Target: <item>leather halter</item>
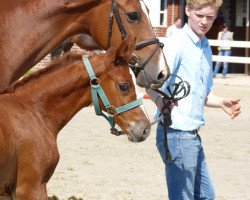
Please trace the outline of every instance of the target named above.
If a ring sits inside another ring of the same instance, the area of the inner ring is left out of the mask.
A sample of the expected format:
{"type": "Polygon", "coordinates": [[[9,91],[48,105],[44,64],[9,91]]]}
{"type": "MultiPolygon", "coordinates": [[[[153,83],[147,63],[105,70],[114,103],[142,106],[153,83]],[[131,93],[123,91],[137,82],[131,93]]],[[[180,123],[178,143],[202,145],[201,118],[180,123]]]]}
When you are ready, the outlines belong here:
{"type": "Polygon", "coordinates": [[[111,47],[110,46],[112,34],[113,20],[115,15],[116,22],[117,20],[118,27],[121,33],[122,39],[123,40],[127,35],[127,33],[122,22],[121,18],[116,1],[117,0],[111,0],[111,5],[109,19],[109,24],[108,39],[108,43],[107,48],[111,47]]]}
{"type": "Polygon", "coordinates": [[[96,115],[102,116],[110,123],[111,127],[111,133],[117,135],[121,134],[119,133],[121,132],[116,129],[115,130],[115,125],[114,116],[118,115],[129,110],[139,106],[143,103],[141,98],[119,107],[116,107],[110,104],[107,97],[100,84],[100,80],[96,77],[90,62],[87,58],[82,58],[84,64],[87,70],[90,80],[92,99],[96,115]],[[100,107],[99,100],[100,99],[101,100],[106,110],[107,114],[107,115],[103,113],[100,107]]]}
{"type": "MultiPolygon", "coordinates": [[[[150,45],[157,45],[153,50],[147,59],[141,64],[139,63],[139,59],[136,55],[136,62],[132,64],[133,63],[128,63],[131,69],[132,69],[136,76],[137,76],[140,71],[144,69],[147,63],[148,63],[158,50],[160,48],[162,49],[164,45],[164,44],[160,42],[158,38],[155,37],[155,38],[150,39],[141,41],[136,44],[136,46],[135,50],[139,50],[150,45]]],[[[109,48],[111,43],[112,31],[113,23],[114,15],[122,37],[122,41],[127,35],[127,33],[122,22],[121,18],[116,1],[117,0],[111,0],[111,5],[109,19],[109,26],[108,37],[107,48],[109,48]]]]}

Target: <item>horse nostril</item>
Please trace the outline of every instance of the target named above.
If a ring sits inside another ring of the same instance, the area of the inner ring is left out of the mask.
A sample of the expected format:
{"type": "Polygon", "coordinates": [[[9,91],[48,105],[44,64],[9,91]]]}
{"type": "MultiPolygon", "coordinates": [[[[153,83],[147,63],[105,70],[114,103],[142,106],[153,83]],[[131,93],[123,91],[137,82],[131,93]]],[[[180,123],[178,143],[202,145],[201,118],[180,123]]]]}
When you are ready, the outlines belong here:
{"type": "Polygon", "coordinates": [[[149,136],[150,132],[150,127],[148,128],[146,128],[143,133],[143,139],[145,139],[149,136]]]}
{"type": "Polygon", "coordinates": [[[169,74],[167,70],[163,70],[158,74],[157,79],[158,80],[166,80],[169,75],[169,74]]]}

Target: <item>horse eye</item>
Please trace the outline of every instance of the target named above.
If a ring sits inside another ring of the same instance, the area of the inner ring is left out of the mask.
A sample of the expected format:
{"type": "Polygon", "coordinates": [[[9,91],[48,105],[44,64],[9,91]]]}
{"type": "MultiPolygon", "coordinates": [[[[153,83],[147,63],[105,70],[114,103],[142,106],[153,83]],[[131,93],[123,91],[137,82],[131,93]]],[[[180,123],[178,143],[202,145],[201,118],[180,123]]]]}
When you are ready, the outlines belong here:
{"type": "Polygon", "coordinates": [[[126,19],[127,17],[128,22],[133,23],[139,22],[140,21],[140,17],[139,13],[135,12],[131,12],[126,14],[126,19]]]}
{"type": "Polygon", "coordinates": [[[119,85],[118,83],[119,90],[123,92],[125,92],[129,91],[129,84],[127,83],[120,83],[119,85]]]}

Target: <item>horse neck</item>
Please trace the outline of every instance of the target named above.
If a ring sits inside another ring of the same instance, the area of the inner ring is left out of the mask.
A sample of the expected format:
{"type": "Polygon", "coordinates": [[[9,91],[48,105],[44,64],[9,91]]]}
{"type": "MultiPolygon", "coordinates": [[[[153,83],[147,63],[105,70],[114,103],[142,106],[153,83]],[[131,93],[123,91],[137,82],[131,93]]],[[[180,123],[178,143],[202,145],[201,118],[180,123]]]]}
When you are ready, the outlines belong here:
{"type": "Polygon", "coordinates": [[[66,1],[58,0],[33,0],[20,2],[18,6],[15,5],[16,1],[11,0],[3,6],[1,6],[0,11],[4,12],[0,17],[0,53],[1,57],[0,62],[0,66],[5,66],[1,70],[1,76],[0,89],[8,86],[13,82],[18,79],[27,71],[37,63],[50,52],[53,48],[57,46],[66,38],[79,32],[88,32],[89,26],[89,21],[86,15],[87,11],[79,6],[80,11],[65,12],[65,9],[63,3],[66,1]],[[19,30],[17,34],[13,38],[13,33],[15,30],[19,30]]]}
{"type": "MultiPolygon", "coordinates": [[[[49,130],[54,130],[56,135],[70,120],[79,110],[90,105],[92,102],[90,86],[90,80],[82,61],[78,62],[70,65],[59,69],[53,72],[46,74],[42,77],[35,81],[29,84],[29,88],[23,87],[23,91],[24,96],[27,96],[32,99],[28,106],[33,105],[35,112],[40,114],[44,121],[49,127],[49,130]]],[[[100,68],[105,65],[98,65],[98,67],[95,67],[95,71],[97,78],[102,73],[104,69],[100,68]]]]}

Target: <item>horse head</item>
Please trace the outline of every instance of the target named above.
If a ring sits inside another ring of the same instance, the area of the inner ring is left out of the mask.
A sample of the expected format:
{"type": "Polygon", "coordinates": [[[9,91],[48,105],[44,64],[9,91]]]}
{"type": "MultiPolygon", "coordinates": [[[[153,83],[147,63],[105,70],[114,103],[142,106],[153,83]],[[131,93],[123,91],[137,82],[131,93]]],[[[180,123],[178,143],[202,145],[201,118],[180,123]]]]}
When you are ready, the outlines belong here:
{"type": "Polygon", "coordinates": [[[106,53],[105,59],[106,71],[99,78],[100,84],[109,100],[110,104],[112,108],[107,110],[101,101],[100,102],[101,108],[110,114],[114,116],[114,120],[124,132],[128,135],[128,139],[133,142],[140,142],[145,140],[148,136],[150,132],[150,123],[148,118],[142,105],[133,107],[125,112],[120,113],[116,113],[117,110],[116,108],[126,107],[126,105],[131,104],[131,101],[138,101],[138,96],[136,92],[136,87],[135,83],[133,79],[134,75],[129,68],[128,63],[132,58],[132,53],[135,47],[135,39],[131,39],[131,37],[127,37],[122,43],[119,48],[112,48],[106,53]]]}
{"type": "Polygon", "coordinates": [[[142,87],[151,88],[155,88],[160,87],[169,75],[169,69],[164,55],[162,49],[163,46],[156,37],[152,28],[148,15],[147,8],[142,0],[109,0],[103,0],[94,8],[90,10],[92,18],[90,24],[90,34],[93,38],[102,48],[106,49],[110,46],[117,46],[126,36],[128,34],[138,38],[138,41],[133,52],[134,57],[130,65],[136,76],[137,84],[142,87]]]}

